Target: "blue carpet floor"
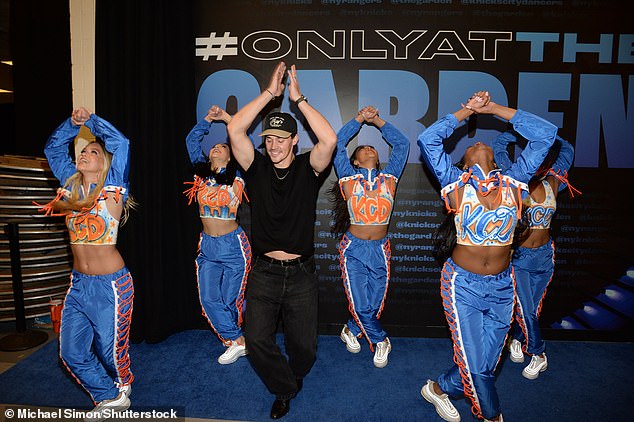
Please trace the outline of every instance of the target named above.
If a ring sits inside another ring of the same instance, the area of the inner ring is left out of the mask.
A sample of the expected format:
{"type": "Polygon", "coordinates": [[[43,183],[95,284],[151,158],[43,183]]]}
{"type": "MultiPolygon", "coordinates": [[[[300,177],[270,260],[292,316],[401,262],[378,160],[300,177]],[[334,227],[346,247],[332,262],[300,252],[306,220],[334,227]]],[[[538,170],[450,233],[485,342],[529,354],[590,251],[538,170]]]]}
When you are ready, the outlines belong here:
{"type": "MultiPolygon", "coordinates": [[[[388,366],[382,369],[374,368],[367,343],[362,344],[362,352],[354,355],[347,352],[343,343],[335,336],[319,336],[318,359],[305,381],[303,390],[291,403],[291,410],[283,421],[441,421],[433,407],[420,397],[420,389],[427,378],[434,378],[450,366],[451,352],[449,339],[391,338],[393,347],[388,366]]],[[[505,421],[624,421],[634,419],[634,343],[564,342],[550,341],[547,345],[550,368],[536,380],[530,381],[520,376],[524,364],[514,364],[503,354],[496,385],[500,396],[505,421]]],[[[224,350],[210,331],[194,330],[178,333],[158,344],[135,344],[131,346],[132,369],[136,378],[133,385],[132,410],[177,409],[180,416],[266,422],[273,399],[251,367],[247,359],[242,358],[234,364],[225,366],[217,364],[216,358],[224,350]]],[[[53,341],[0,375],[0,403],[85,409],[92,408],[89,397],[60,366],[57,355],[57,342],[53,341]]],[[[463,399],[453,401],[465,422],[472,420],[469,404],[463,399]]]]}

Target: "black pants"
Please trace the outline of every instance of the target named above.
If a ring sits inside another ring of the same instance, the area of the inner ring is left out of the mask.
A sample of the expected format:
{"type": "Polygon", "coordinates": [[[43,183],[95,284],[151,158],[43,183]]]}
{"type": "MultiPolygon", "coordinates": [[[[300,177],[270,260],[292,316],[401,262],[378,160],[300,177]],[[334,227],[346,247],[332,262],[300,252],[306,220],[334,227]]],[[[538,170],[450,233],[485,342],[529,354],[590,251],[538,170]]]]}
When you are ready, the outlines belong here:
{"type": "Polygon", "coordinates": [[[305,262],[289,266],[285,266],[257,259],[250,273],[246,293],[246,307],[244,332],[250,362],[271,393],[279,399],[289,399],[298,391],[296,380],[305,376],[313,366],[316,357],[318,310],[318,280],[315,269],[314,257],[305,262]],[[282,318],[287,359],[281,352],[276,342],[276,334],[277,324],[280,317],[282,318]]]}

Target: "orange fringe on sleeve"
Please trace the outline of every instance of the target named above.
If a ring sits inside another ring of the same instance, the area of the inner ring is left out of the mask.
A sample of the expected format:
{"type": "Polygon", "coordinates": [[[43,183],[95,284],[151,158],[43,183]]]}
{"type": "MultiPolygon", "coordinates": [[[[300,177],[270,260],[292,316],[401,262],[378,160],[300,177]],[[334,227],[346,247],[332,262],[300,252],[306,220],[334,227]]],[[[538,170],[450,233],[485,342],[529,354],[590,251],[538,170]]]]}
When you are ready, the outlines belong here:
{"type": "Polygon", "coordinates": [[[571,185],[568,180],[568,172],[564,170],[563,172],[559,172],[559,171],[556,172],[551,168],[548,173],[548,175],[552,176],[557,179],[560,183],[562,183],[566,184],[571,198],[574,198],[575,194],[575,193],[581,196],[582,192],[572,186],[571,185]]]}

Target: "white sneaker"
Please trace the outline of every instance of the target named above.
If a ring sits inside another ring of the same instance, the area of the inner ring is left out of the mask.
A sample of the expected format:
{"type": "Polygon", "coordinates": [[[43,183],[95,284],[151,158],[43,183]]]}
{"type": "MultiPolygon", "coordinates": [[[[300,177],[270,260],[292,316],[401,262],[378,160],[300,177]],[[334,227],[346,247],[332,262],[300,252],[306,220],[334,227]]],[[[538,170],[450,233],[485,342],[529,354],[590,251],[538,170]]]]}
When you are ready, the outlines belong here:
{"type": "Polygon", "coordinates": [[[359,353],[361,348],[357,338],[349,331],[348,327],[344,324],[340,335],[340,339],[346,344],[346,349],[351,353],[359,353]]]}
{"type": "Polygon", "coordinates": [[[523,369],[522,374],[525,378],[532,380],[538,378],[539,374],[547,369],[547,358],[544,352],[542,357],[538,355],[533,355],[530,364],[523,369]]]}
{"type": "Polygon", "coordinates": [[[439,395],[435,393],[433,386],[435,382],[431,380],[427,380],[427,383],[421,388],[421,394],[425,400],[434,405],[439,416],[446,421],[451,422],[460,422],[460,415],[449,399],[447,394],[439,395]]]}
{"type": "Polygon", "coordinates": [[[519,363],[525,362],[524,361],[524,354],[522,350],[521,342],[513,338],[509,345],[510,358],[512,362],[519,363]]]}
{"type": "Polygon", "coordinates": [[[373,357],[374,366],[378,368],[382,368],[386,366],[388,362],[388,356],[391,351],[391,344],[387,336],[383,341],[376,343],[374,358],[373,357]]]}
{"type": "Polygon", "coordinates": [[[87,413],[83,420],[86,422],[101,422],[114,416],[112,412],[122,412],[128,409],[131,403],[128,397],[121,391],[116,398],[99,402],[93,410],[87,413]]]}
{"type": "MultiPolygon", "coordinates": [[[[495,422],[503,422],[503,416],[500,412],[498,420],[495,422]]],[[[492,420],[484,419],[485,422],[493,422],[492,420]]]]}
{"type": "Polygon", "coordinates": [[[242,345],[232,340],[231,344],[223,354],[219,356],[217,360],[219,364],[223,364],[224,365],[233,363],[239,359],[239,357],[244,356],[247,354],[246,346],[243,343],[242,345]]]}

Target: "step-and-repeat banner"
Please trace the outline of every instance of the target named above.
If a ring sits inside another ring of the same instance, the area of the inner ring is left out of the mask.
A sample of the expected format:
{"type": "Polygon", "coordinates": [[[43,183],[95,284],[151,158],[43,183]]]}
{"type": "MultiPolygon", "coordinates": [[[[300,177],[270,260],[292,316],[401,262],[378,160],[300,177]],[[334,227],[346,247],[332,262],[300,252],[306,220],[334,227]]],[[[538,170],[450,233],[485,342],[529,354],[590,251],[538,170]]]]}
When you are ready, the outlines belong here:
{"type": "MultiPolygon", "coordinates": [[[[198,1],[195,28],[197,93],[196,118],[201,119],[211,105],[217,104],[233,114],[266,88],[272,68],[281,60],[297,66],[301,91],[337,130],[364,106],[373,105],[410,139],[411,148],[407,168],[399,183],[390,229],[392,252],[391,282],[382,321],[386,327],[406,336],[445,325],[439,294],[439,264],[431,257],[432,234],[444,217],[437,184],[424,167],[416,142],[419,134],[441,116],[454,111],[476,90],[489,90],[495,102],[530,111],[558,125],[559,135],[575,145],[575,158],[569,181],[584,194],[571,198],[562,191],[552,233],[556,246],[556,271],[542,309],[542,326],[563,329],[623,330],[632,325],[634,310],[634,259],[631,182],[634,175],[634,79],[634,33],[619,2],[586,1],[510,0],[264,0],[220,2],[198,1]]],[[[338,264],[337,239],[330,234],[331,204],[325,191],[334,183],[334,171],[325,183],[319,199],[315,239],[320,278],[320,322],[324,325],[344,323],[348,315],[338,264]]],[[[489,143],[507,124],[481,117],[476,129],[459,128],[462,138],[445,146],[457,163],[467,147],[477,141],[489,143]]],[[[389,156],[389,148],[375,128],[365,126],[349,148],[366,143],[375,146],[384,160],[389,156]]],[[[227,140],[225,126],[217,123],[204,141],[207,146],[227,140]]],[[[310,149],[313,144],[306,126],[300,128],[299,151],[310,149]]],[[[303,119],[285,97],[280,108],[303,119]]],[[[261,125],[257,121],[251,133],[257,148],[261,125]]],[[[243,207],[241,224],[249,230],[248,207],[243,207]]]]}

